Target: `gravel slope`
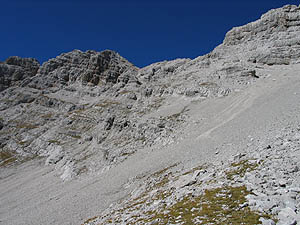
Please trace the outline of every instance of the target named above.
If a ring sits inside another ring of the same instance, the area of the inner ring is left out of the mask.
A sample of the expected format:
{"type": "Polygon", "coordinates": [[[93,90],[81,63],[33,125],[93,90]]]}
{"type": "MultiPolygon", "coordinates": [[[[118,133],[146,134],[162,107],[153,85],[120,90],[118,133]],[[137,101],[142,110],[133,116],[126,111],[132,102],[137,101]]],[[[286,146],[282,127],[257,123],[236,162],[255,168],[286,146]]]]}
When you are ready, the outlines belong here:
{"type": "MultiPolygon", "coordinates": [[[[182,130],[181,138],[174,143],[166,147],[160,146],[141,150],[124,162],[106,171],[63,183],[50,169],[39,164],[38,160],[31,161],[14,168],[1,169],[0,202],[0,224],[80,224],[85,220],[98,214],[112,203],[126,196],[134,187],[131,183],[134,178],[160,170],[178,162],[188,168],[200,163],[225,160],[231,156],[246,148],[251,138],[258,140],[264,140],[289,124],[299,124],[300,91],[300,65],[266,67],[265,72],[268,76],[259,80],[252,86],[241,92],[236,92],[225,98],[210,99],[203,102],[191,101],[177,105],[179,112],[185,104],[188,110],[189,120],[186,126],[182,130]]],[[[170,111],[174,112],[174,106],[170,104],[170,111]]]]}

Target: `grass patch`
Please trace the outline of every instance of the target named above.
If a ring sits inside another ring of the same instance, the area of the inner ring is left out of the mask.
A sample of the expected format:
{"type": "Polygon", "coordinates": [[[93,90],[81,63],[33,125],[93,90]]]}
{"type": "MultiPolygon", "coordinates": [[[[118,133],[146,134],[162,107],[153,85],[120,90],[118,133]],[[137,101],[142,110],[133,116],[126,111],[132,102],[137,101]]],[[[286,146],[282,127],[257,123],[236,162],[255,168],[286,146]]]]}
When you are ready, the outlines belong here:
{"type": "Polygon", "coordinates": [[[23,163],[25,163],[34,159],[39,159],[44,158],[36,155],[30,155],[23,157],[25,156],[18,155],[12,151],[5,150],[1,150],[0,153],[0,167],[6,167],[14,165],[19,165],[23,163]]]}
{"type": "Polygon", "coordinates": [[[15,155],[10,152],[6,151],[1,151],[0,154],[0,167],[4,167],[9,165],[16,161],[17,161],[17,159],[15,155]]]}
{"type": "Polygon", "coordinates": [[[256,224],[262,224],[259,220],[260,217],[271,218],[267,215],[262,215],[255,211],[251,211],[249,207],[241,207],[242,204],[246,202],[246,196],[251,193],[243,186],[237,187],[228,186],[224,187],[207,190],[201,195],[197,197],[187,196],[170,207],[166,207],[159,211],[150,211],[146,212],[147,217],[145,219],[141,219],[140,222],[147,223],[159,220],[159,224],[206,224],[237,224],[235,225],[245,224],[249,225],[256,224]]]}
{"type": "Polygon", "coordinates": [[[89,223],[97,219],[99,217],[96,216],[91,218],[90,218],[83,223],[82,225],[89,223]]]}
{"type": "Polygon", "coordinates": [[[233,180],[234,176],[244,177],[242,176],[244,176],[246,172],[248,172],[252,171],[256,169],[258,165],[257,163],[250,163],[248,159],[247,160],[243,160],[239,162],[235,163],[232,163],[231,166],[232,168],[228,171],[226,171],[226,176],[228,180],[233,180]]]}
{"type": "Polygon", "coordinates": [[[202,86],[217,86],[217,84],[213,82],[203,82],[198,85],[202,86]]]}
{"type": "Polygon", "coordinates": [[[31,142],[27,141],[19,141],[18,144],[23,146],[26,145],[27,145],[31,142]]]}
{"type": "Polygon", "coordinates": [[[155,183],[148,189],[148,192],[153,190],[157,189],[157,190],[163,187],[167,184],[168,184],[170,180],[170,175],[171,177],[173,173],[169,171],[171,169],[177,166],[179,164],[177,163],[176,163],[156,172],[151,175],[150,174],[150,178],[155,179],[155,183]]]}
{"type": "Polygon", "coordinates": [[[202,165],[198,166],[197,166],[188,171],[183,173],[182,175],[184,175],[193,174],[195,171],[200,170],[204,170],[209,166],[205,164],[202,165]]]}
{"type": "Polygon", "coordinates": [[[34,129],[39,127],[37,126],[36,125],[24,122],[21,122],[17,124],[16,127],[16,128],[23,129],[21,128],[30,129],[34,129]]]}
{"type": "Polygon", "coordinates": [[[158,177],[164,174],[169,170],[172,168],[176,167],[178,164],[179,163],[174,163],[176,164],[173,164],[163,169],[158,171],[151,175],[151,177],[155,176],[153,177],[158,177]]]}
{"type": "Polygon", "coordinates": [[[94,106],[98,107],[105,108],[109,107],[113,105],[120,105],[121,103],[116,101],[112,101],[106,100],[102,102],[94,105],[94,106]]]}
{"type": "MultiPolygon", "coordinates": [[[[273,216],[253,210],[248,206],[246,196],[253,193],[249,192],[245,185],[235,186],[228,185],[204,190],[197,195],[189,194],[182,197],[176,197],[171,189],[166,188],[172,173],[168,170],[176,165],[176,164],[158,171],[149,176],[151,180],[150,185],[141,195],[125,204],[116,210],[112,211],[102,218],[106,218],[104,224],[110,223],[112,224],[127,223],[122,219],[124,215],[131,215],[127,224],[144,224],[148,223],[159,224],[183,224],[187,225],[200,224],[205,225],[209,224],[230,225],[238,225],[242,224],[247,225],[261,224],[259,218],[271,219],[276,222],[273,216]],[[172,199],[172,205],[166,205],[172,199]],[[152,207],[153,203],[157,206],[152,207]]],[[[247,171],[255,170],[258,165],[254,160],[243,160],[239,162],[231,164],[231,170],[226,172],[226,176],[232,179],[234,175],[244,176],[247,171]]],[[[205,169],[207,165],[202,165],[184,173],[184,175],[193,173],[197,170],[201,170],[205,169]]]]}

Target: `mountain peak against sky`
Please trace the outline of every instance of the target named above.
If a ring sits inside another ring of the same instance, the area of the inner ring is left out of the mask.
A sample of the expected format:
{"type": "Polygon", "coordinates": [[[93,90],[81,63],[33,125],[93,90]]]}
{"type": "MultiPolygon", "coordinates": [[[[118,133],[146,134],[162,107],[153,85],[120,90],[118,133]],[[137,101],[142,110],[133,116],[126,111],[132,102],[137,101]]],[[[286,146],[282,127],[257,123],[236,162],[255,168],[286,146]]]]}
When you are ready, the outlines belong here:
{"type": "Polygon", "coordinates": [[[84,51],[91,49],[99,51],[106,49],[113,49],[139,67],[159,61],[177,58],[194,58],[209,52],[216,46],[222,42],[226,32],[232,28],[258,19],[260,15],[272,8],[278,8],[285,4],[299,4],[299,0],[281,1],[238,1],[234,0],[224,1],[219,0],[209,1],[197,1],[193,0],[181,1],[176,0],[156,1],[142,1],[132,0],[124,2],[119,0],[109,1],[71,1],[67,0],[59,1],[27,1],[13,0],[1,3],[2,11],[0,17],[3,29],[0,39],[1,46],[0,61],[4,61],[8,57],[12,55],[37,58],[41,63],[62,53],[77,49],[84,51]]]}
{"type": "MultiPolygon", "coordinates": [[[[55,0],[37,2],[21,1],[16,5],[9,1],[5,6],[30,10],[12,13],[11,19],[23,25],[11,27],[11,21],[1,27],[8,32],[29,29],[21,35],[20,42],[7,41],[4,50],[10,49],[25,52],[30,58],[17,53],[0,63],[0,180],[1,222],[7,225],[74,224],[250,224],[295,224],[300,222],[300,198],[296,196],[300,191],[300,115],[299,111],[300,57],[300,7],[290,4],[267,11],[253,19],[240,20],[224,32],[216,24],[223,22],[220,18],[229,13],[246,14],[239,4],[249,7],[253,2],[213,1],[199,4],[199,1],[148,1],[104,2],[55,0]],[[211,43],[219,37],[221,45],[213,44],[213,50],[205,55],[199,48],[210,47],[201,34],[211,34],[211,43]],[[30,33],[31,26],[25,26],[32,18],[22,17],[33,9],[35,31],[30,33]],[[33,55],[35,51],[44,56],[54,49],[59,52],[45,61],[33,55]],[[149,58],[158,62],[140,68],[132,65],[149,58]],[[37,39],[35,44],[27,43],[28,34],[37,39]],[[187,57],[181,50],[196,51],[196,58],[189,53],[187,57]],[[50,15],[55,15],[51,22],[44,19],[50,15]],[[178,53],[181,57],[167,62],[168,57],[176,58],[178,53]],[[197,42],[187,41],[191,37],[197,42]]],[[[263,9],[263,2],[255,8],[263,9]]]]}

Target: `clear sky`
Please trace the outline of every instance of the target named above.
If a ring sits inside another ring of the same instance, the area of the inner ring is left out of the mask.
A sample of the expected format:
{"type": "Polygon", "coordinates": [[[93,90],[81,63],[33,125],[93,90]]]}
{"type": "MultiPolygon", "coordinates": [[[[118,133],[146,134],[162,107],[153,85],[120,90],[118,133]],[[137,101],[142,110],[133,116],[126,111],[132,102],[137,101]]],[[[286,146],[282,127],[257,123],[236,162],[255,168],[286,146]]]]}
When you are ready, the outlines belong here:
{"type": "Polygon", "coordinates": [[[264,13],[270,9],[280,7],[286,4],[299,4],[300,0],[253,0],[249,1],[241,0],[130,0],[0,0],[0,18],[1,22],[0,41],[0,61],[4,61],[8,56],[17,55],[23,57],[33,57],[38,59],[41,63],[62,53],[75,49],[86,50],[91,49],[99,51],[106,49],[115,50],[134,64],[140,67],[159,61],[177,58],[193,58],[207,53],[223,41],[225,33],[235,26],[239,26],[258,19],[264,13]]]}

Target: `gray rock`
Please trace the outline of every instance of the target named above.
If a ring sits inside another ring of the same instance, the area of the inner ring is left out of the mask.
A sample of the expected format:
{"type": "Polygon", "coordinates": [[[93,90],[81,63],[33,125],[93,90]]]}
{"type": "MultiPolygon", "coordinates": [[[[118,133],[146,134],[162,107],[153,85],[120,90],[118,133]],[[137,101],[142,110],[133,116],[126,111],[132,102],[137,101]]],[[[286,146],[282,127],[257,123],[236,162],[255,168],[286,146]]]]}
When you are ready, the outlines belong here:
{"type": "Polygon", "coordinates": [[[259,220],[262,222],[262,225],[275,225],[275,222],[273,220],[269,219],[260,218],[259,220]]]}
{"type": "Polygon", "coordinates": [[[286,208],[282,209],[278,214],[278,218],[279,220],[278,224],[292,225],[296,225],[297,223],[297,215],[292,209],[288,208],[286,208]]]}
{"type": "Polygon", "coordinates": [[[36,59],[30,58],[23,58],[15,56],[12,56],[5,60],[5,62],[0,64],[0,91],[2,91],[13,85],[20,85],[20,81],[31,78],[31,77],[35,76],[39,68],[39,63],[36,59]]]}
{"type": "Polygon", "coordinates": [[[297,51],[292,53],[293,50],[297,45],[299,38],[291,38],[293,32],[296,34],[299,30],[300,19],[297,15],[299,9],[293,5],[287,5],[283,7],[275,10],[272,10],[263,15],[260,19],[252,23],[250,23],[244,26],[234,28],[225,35],[224,46],[241,45],[245,45],[249,46],[249,61],[256,63],[260,63],[270,65],[287,65],[291,63],[291,61],[299,57],[299,52],[297,51]],[[291,31],[291,36],[287,33],[291,31]],[[277,41],[269,41],[267,40],[279,40],[277,41]],[[293,17],[293,20],[288,19],[293,17]],[[285,38],[285,35],[290,38],[285,38]]]}
{"type": "Polygon", "coordinates": [[[195,184],[197,181],[194,175],[190,174],[188,174],[184,176],[181,176],[178,180],[171,184],[171,187],[173,187],[177,189],[178,189],[188,186],[195,184]]]}
{"type": "Polygon", "coordinates": [[[85,135],[84,140],[85,141],[92,141],[93,137],[88,135],[85,135]]]}
{"type": "Polygon", "coordinates": [[[60,146],[51,145],[49,148],[50,154],[47,158],[45,163],[46,165],[55,164],[61,160],[64,156],[62,147],[60,146]]]}
{"type": "Polygon", "coordinates": [[[278,182],[279,186],[284,187],[286,187],[287,183],[287,180],[283,179],[282,179],[278,180],[278,182]]]}
{"type": "Polygon", "coordinates": [[[150,88],[146,88],[148,89],[145,89],[144,94],[145,97],[150,97],[152,95],[153,91],[154,90],[150,88]]]}
{"type": "Polygon", "coordinates": [[[247,71],[242,71],[241,74],[241,76],[251,76],[256,78],[260,78],[256,75],[256,70],[245,70],[247,71]]]}
{"type": "Polygon", "coordinates": [[[62,54],[54,59],[52,59],[42,65],[38,71],[37,76],[33,79],[29,85],[36,88],[49,87],[53,86],[54,84],[59,85],[66,85],[77,81],[85,85],[89,83],[94,85],[110,83],[116,83],[119,77],[124,73],[135,73],[138,69],[117,53],[113,51],[107,50],[101,52],[91,51],[83,52],[79,50],[75,50],[71,52],[62,54]],[[47,80],[43,79],[47,75],[47,80]]]}

